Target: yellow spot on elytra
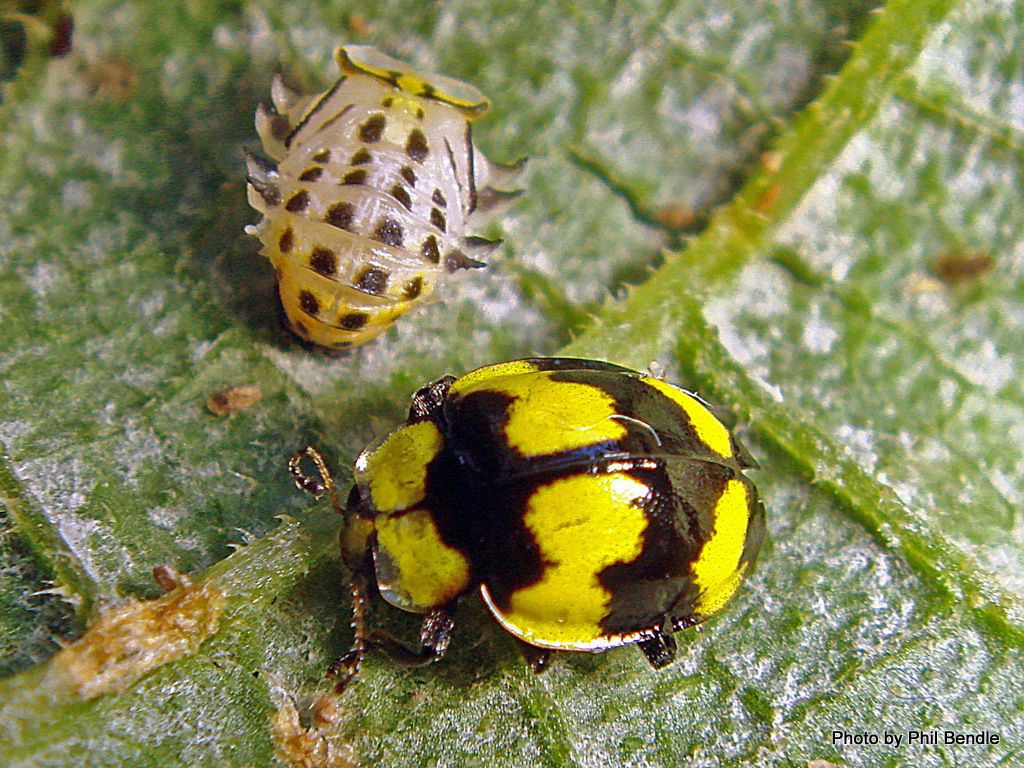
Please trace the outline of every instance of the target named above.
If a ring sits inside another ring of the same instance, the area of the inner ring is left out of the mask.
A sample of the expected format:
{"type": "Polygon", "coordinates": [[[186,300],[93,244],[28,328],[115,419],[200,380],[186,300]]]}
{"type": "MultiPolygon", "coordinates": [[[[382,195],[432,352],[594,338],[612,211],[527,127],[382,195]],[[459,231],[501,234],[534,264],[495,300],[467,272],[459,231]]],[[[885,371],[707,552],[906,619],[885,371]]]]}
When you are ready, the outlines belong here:
{"type": "Polygon", "coordinates": [[[702,616],[709,616],[722,608],[737,590],[746,569],[739,562],[745,545],[750,509],[749,491],[742,481],[733,478],[727,482],[714,510],[714,529],[690,568],[700,593],[694,612],[702,616]]]}
{"type": "Polygon", "coordinates": [[[428,511],[417,509],[407,513],[379,518],[375,522],[377,533],[377,548],[375,555],[379,588],[383,597],[389,602],[404,610],[424,612],[452,601],[469,586],[469,563],[462,554],[444,543],[428,511]]]}
{"type": "Polygon", "coordinates": [[[458,379],[452,385],[450,391],[451,395],[457,395],[476,388],[483,382],[506,376],[516,376],[537,371],[537,366],[532,362],[525,360],[518,360],[482,367],[469,372],[458,379]]]}
{"type": "Polygon", "coordinates": [[[408,509],[422,500],[425,486],[427,465],[441,447],[442,437],[433,422],[425,421],[404,426],[389,434],[379,446],[365,451],[357,458],[355,477],[356,482],[369,488],[373,506],[379,512],[388,512],[408,509]]]}
{"type": "Polygon", "coordinates": [[[699,400],[683,390],[658,379],[644,377],[642,381],[672,400],[685,411],[700,441],[717,454],[725,458],[733,458],[732,444],[729,431],[699,400]]]}
{"type": "MultiPolygon", "coordinates": [[[[587,384],[554,380],[549,373],[529,373],[484,379],[479,382],[479,389],[506,394],[512,399],[505,428],[505,436],[510,446],[527,457],[540,456],[621,439],[627,435],[627,427],[616,419],[615,403],[611,396],[598,387],[587,384]]],[[[475,389],[461,385],[459,391],[468,395],[475,389]]]]}
{"type": "Polygon", "coordinates": [[[510,610],[502,615],[484,594],[489,606],[504,627],[526,642],[543,648],[587,649],[602,646],[600,621],[606,616],[611,593],[599,583],[598,576],[606,566],[634,560],[641,552],[648,518],[638,504],[651,492],[646,485],[622,472],[605,475],[578,475],[555,481],[538,489],[529,500],[524,522],[539,544],[543,561],[547,564],[541,581],[513,592],[510,610]]]}

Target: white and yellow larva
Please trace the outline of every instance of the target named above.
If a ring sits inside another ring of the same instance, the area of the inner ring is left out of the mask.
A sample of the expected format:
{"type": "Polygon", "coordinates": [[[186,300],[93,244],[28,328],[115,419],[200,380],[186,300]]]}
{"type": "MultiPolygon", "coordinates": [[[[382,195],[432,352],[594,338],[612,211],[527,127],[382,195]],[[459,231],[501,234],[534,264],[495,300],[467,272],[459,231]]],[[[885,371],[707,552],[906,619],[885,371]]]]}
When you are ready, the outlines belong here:
{"type": "Polygon", "coordinates": [[[304,97],[289,91],[277,77],[272,86],[273,111],[258,109],[255,125],[266,152],[276,162],[248,154],[248,200],[264,217],[246,232],[258,236],[277,273],[280,297],[289,325],[301,338],[326,347],[348,347],[365,343],[386,329],[395,319],[432,293],[439,278],[460,269],[484,266],[475,257],[489,251],[497,243],[467,235],[468,228],[517,193],[504,190],[515,181],[524,163],[504,167],[488,161],[471,142],[471,122],[488,110],[489,102],[473,87],[445,76],[416,74],[408,65],[367,46],[341,46],[335,55],[343,76],[324,94],[304,97]]]}

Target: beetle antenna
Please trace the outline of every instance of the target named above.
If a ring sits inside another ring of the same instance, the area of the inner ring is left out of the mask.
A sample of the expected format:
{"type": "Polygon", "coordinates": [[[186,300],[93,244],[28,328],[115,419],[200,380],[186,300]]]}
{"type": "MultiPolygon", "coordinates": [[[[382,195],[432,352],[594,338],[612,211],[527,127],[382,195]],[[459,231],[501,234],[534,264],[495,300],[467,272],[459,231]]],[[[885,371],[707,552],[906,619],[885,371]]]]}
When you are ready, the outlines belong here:
{"type": "Polygon", "coordinates": [[[332,504],[336,511],[343,514],[344,510],[330,471],[321,454],[310,445],[293,454],[289,461],[288,467],[298,488],[318,498],[329,492],[332,504]],[[302,466],[303,457],[308,457],[314,464],[319,474],[319,479],[307,475],[302,466]]]}

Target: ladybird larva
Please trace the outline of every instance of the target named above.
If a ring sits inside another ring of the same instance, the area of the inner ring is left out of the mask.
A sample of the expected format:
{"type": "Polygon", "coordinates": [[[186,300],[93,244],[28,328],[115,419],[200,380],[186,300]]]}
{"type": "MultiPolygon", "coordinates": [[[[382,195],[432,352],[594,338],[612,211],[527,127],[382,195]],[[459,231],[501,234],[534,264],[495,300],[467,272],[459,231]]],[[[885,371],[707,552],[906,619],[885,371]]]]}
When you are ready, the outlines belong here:
{"type": "Polygon", "coordinates": [[[298,336],[321,346],[339,348],[361,345],[381,333],[398,317],[431,294],[440,278],[457,270],[485,266],[476,258],[490,252],[498,242],[470,236],[467,231],[519,192],[511,190],[525,162],[504,166],[487,160],[471,141],[471,122],[487,111],[490,102],[472,86],[445,76],[423,74],[369,46],[340,46],[334,54],[343,75],[329,90],[317,96],[302,96],[287,89],[278,77],[272,84],[273,109],[258,108],[255,126],[270,160],[248,152],[248,200],[264,217],[245,231],[258,237],[277,274],[279,294],[288,324],[298,336]]]}

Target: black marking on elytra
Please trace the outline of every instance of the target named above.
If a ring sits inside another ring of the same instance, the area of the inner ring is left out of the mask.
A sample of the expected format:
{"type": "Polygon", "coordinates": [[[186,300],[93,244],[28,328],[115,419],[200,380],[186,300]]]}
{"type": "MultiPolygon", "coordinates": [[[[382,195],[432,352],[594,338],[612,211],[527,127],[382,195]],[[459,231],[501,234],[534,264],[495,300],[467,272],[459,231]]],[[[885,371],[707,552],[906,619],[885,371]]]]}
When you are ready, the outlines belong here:
{"type": "Polygon", "coordinates": [[[390,217],[382,217],[371,235],[371,238],[387,245],[398,248],[403,247],[404,231],[400,222],[390,217]]]}
{"type": "Polygon", "coordinates": [[[429,491],[424,501],[444,542],[467,556],[473,566],[474,575],[486,586],[499,609],[509,611],[513,592],[541,580],[547,564],[533,534],[524,522],[524,512],[537,486],[549,482],[546,477],[529,476],[529,482],[491,482],[492,478],[515,476],[501,473],[509,454],[504,432],[504,419],[511,397],[497,403],[487,397],[503,398],[499,393],[487,393],[473,404],[465,402],[479,393],[474,393],[448,405],[457,410],[457,417],[452,420],[450,434],[446,432],[446,444],[428,464],[425,486],[429,491]]]}
{"type": "Polygon", "coordinates": [[[317,273],[326,277],[330,277],[334,276],[337,270],[337,258],[335,254],[331,249],[321,246],[317,246],[312,251],[310,258],[310,267],[317,273]]]}
{"type": "Polygon", "coordinates": [[[641,540],[640,552],[633,560],[609,565],[598,574],[598,580],[611,594],[606,615],[600,623],[603,633],[613,635],[644,629],[655,629],[664,625],[666,616],[674,621],[690,618],[699,595],[690,575],[690,566],[714,530],[714,506],[726,483],[734,474],[729,467],[684,459],[679,460],[684,466],[675,471],[666,466],[666,460],[636,459],[631,467],[616,467],[649,489],[649,493],[637,503],[647,521],[641,540]],[[699,497],[690,497],[690,487],[680,487],[674,480],[686,474],[700,487],[699,497]]]}

